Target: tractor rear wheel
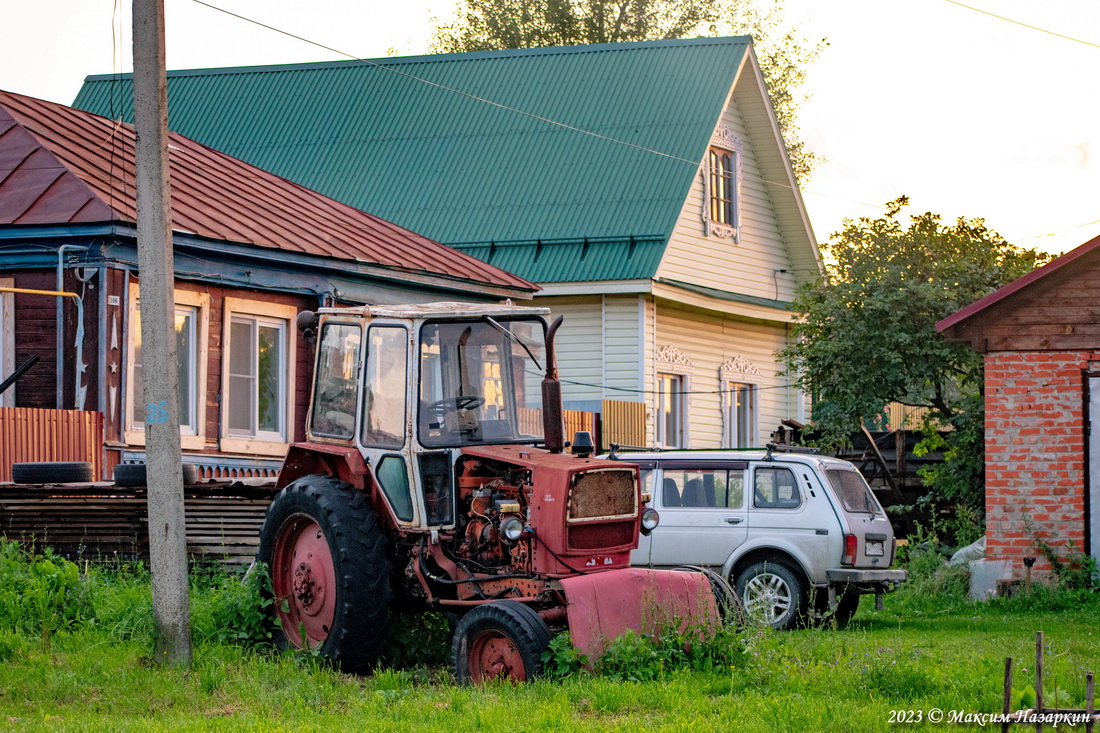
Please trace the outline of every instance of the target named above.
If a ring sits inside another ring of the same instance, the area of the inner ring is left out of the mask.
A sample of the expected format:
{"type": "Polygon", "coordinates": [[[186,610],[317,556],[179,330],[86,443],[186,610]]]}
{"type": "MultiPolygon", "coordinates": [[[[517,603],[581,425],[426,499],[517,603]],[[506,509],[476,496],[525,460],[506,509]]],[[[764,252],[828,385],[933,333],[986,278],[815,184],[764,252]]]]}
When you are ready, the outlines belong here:
{"type": "Polygon", "coordinates": [[[452,645],[452,651],[455,677],[459,684],[482,683],[496,678],[521,682],[532,680],[540,673],[542,666],[542,655],[550,643],[551,633],[545,621],[531,608],[517,601],[503,600],[479,605],[462,617],[456,628],[452,645]]]}
{"type": "Polygon", "coordinates": [[[385,537],[364,493],[330,476],[311,475],[299,479],[283,489],[269,506],[261,532],[257,560],[266,563],[272,583],[276,622],[275,638],[282,646],[316,650],[343,671],[354,673],[367,671],[377,660],[385,640],[391,604],[390,564],[385,551],[385,537]]]}

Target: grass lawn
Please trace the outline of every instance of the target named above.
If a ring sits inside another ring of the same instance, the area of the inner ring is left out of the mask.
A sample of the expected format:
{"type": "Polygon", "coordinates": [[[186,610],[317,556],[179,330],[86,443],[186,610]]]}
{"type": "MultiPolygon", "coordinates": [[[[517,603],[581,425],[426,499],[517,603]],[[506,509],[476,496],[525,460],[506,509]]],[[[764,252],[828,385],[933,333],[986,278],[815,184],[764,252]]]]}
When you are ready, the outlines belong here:
{"type": "MultiPolygon", "coordinates": [[[[147,644],[116,640],[102,629],[71,631],[41,638],[0,631],[0,729],[26,731],[137,731],[186,730],[327,731],[586,731],[590,730],[749,731],[852,731],[977,729],[928,721],[930,712],[993,713],[1001,710],[1004,657],[1016,657],[1016,688],[1021,692],[1033,683],[1035,631],[1046,632],[1046,694],[1066,707],[1084,707],[1084,670],[1100,668],[1100,605],[1093,594],[1052,605],[1062,610],[1042,610],[1026,603],[954,604],[950,611],[932,611],[925,599],[887,598],[887,611],[875,613],[868,598],[849,629],[811,629],[780,633],[744,631],[731,647],[730,668],[703,672],[668,670],[645,682],[582,675],[520,686],[454,687],[447,669],[434,667],[384,671],[362,678],[333,673],[308,658],[262,653],[227,644],[198,643],[191,671],[162,668],[150,662],[147,644]],[[897,712],[924,720],[913,724],[891,723],[897,712]]],[[[660,660],[638,659],[639,669],[660,660]]]]}

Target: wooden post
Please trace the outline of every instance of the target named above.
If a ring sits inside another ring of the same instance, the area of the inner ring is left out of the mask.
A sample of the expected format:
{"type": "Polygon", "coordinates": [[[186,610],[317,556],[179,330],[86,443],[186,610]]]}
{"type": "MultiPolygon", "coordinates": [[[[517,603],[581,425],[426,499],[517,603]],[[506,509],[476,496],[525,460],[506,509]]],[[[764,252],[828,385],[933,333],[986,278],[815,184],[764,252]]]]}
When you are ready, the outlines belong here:
{"type": "Polygon", "coordinates": [[[1035,728],[1038,733],[1042,733],[1043,725],[1041,721],[1041,716],[1044,707],[1043,692],[1043,683],[1044,641],[1044,632],[1036,631],[1036,655],[1035,678],[1036,708],[1036,713],[1040,716],[1035,724],[1035,728]]]}
{"type": "Polygon", "coordinates": [[[1085,729],[1086,733],[1092,733],[1093,729],[1093,717],[1095,713],[1095,682],[1093,672],[1090,670],[1086,672],[1086,709],[1087,719],[1085,729]]]}
{"type": "Polygon", "coordinates": [[[181,455],[174,294],[174,268],[170,206],[164,18],[163,0],[133,0],[134,100],[138,251],[144,397],[146,406],[145,429],[151,576],[156,630],[155,655],[158,662],[189,667],[192,659],[181,455]]]}
{"type": "MultiPolygon", "coordinates": [[[[1003,705],[1002,712],[1006,717],[1011,712],[1013,669],[1013,657],[1006,657],[1005,662],[1003,698],[1003,705]]],[[[1006,719],[1001,726],[1002,733],[1008,733],[1011,725],[1006,719]]]]}

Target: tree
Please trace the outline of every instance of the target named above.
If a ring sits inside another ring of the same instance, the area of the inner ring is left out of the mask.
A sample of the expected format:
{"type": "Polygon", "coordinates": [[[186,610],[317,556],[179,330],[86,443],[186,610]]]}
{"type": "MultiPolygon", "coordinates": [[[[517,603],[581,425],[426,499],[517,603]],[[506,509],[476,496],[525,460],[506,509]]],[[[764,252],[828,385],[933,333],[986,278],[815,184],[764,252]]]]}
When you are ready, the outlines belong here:
{"type": "Polygon", "coordinates": [[[798,91],[806,76],[806,68],[819,54],[825,42],[811,43],[781,21],[782,0],[766,0],[764,10],[750,0],[461,0],[457,21],[436,28],[431,47],[433,52],[444,53],[727,35],[751,35],[795,173],[804,182],[818,159],[802,142],[797,124],[798,105],[806,96],[798,91]]]}
{"type": "Polygon", "coordinates": [[[945,450],[946,463],[925,476],[926,487],[932,482],[933,501],[959,501],[981,515],[982,358],[964,344],[946,342],[935,329],[936,322],[1045,263],[1050,255],[1012,245],[978,219],[961,218],[947,225],[933,212],[913,216],[907,229],[898,219],[909,199],[902,197],[887,204],[884,218],[846,220],[843,230],[823,246],[825,274],[799,290],[791,308],[801,317],[793,329],[791,345],[779,353],[789,372],[804,389],[815,394],[814,425],[825,445],[843,444],[863,419],[878,416],[889,402],[929,408],[931,420],[954,429],[946,440],[936,431],[928,431],[927,447],[945,450]]]}

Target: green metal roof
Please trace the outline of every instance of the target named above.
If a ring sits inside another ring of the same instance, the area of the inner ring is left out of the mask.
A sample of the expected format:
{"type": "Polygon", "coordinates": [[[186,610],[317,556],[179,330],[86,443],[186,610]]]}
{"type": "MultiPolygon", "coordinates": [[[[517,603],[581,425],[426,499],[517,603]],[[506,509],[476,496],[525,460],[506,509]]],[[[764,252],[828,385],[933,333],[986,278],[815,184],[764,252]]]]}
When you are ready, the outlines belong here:
{"type": "MultiPolygon", "coordinates": [[[[295,65],[178,71],[168,73],[171,129],[350,205],[485,259],[535,282],[652,278],[749,44],[747,36],[515,50],[295,65]]],[[[131,82],[129,75],[89,76],[73,105],[100,114],[130,114],[131,82]]]]}

